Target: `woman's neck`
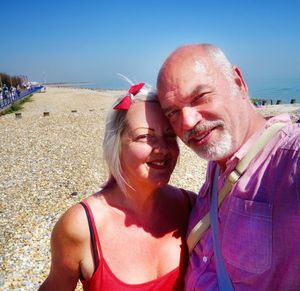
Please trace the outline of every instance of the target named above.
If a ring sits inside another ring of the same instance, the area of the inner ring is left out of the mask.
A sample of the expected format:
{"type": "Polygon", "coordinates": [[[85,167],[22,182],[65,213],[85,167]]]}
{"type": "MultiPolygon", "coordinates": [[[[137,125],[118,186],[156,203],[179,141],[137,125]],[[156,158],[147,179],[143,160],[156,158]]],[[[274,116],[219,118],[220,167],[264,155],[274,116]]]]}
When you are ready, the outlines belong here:
{"type": "Polygon", "coordinates": [[[156,189],[151,189],[144,187],[145,188],[134,189],[130,187],[126,186],[126,192],[124,193],[117,185],[111,190],[109,195],[105,195],[107,202],[110,206],[114,207],[125,213],[135,217],[143,220],[147,220],[148,218],[153,216],[161,199],[158,199],[161,193],[160,189],[154,188],[156,189]]]}

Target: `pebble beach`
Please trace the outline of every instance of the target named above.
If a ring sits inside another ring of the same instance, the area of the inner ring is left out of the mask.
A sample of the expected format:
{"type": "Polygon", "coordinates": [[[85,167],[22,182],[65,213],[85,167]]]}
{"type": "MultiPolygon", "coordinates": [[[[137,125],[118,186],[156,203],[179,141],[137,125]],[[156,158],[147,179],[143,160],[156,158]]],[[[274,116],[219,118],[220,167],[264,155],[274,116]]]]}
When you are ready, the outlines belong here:
{"type": "MultiPolygon", "coordinates": [[[[89,195],[98,191],[107,176],[105,164],[102,158],[102,142],[107,109],[111,107],[116,97],[122,94],[122,91],[105,90],[101,91],[84,89],[57,87],[47,87],[47,92],[34,94],[30,102],[24,103],[20,118],[16,118],[14,113],[0,116],[0,227],[1,231],[0,240],[0,290],[36,290],[46,277],[49,271],[50,263],[50,237],[52,228],[60,216],[71,206],[79,202],[89,195]]],[[[187,147],[180,143],[180,158],[171,179],[170,184],[197,192],[205,177],[206,161],[200,159],[187,147]]],[[[282,113],[289,113],[294,122],[300,119],[300,104],[283,104],[279,105],[267,105],[257,109],[265,116],[276,115],[282,113]]],[[[77,289],[81,290],[80,283],[77,289]]]]}

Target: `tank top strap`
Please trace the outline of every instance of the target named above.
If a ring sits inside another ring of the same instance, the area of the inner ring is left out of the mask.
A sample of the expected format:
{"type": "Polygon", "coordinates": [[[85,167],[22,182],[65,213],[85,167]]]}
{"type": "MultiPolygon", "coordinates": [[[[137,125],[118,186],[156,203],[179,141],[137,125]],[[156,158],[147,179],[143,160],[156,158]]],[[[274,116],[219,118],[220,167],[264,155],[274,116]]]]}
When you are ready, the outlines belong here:
{"type": "Polygon", "coordinates": [[[94,271],[96,271],[99,264],[99,258],[102,259],[102,251],[100,242],[93,214],[91,209],[89,205],[84,201],[83,201],[79,203],[83,206],[86,213],[87,218],[89,227],[91,243],[92,247],[92,252],[94,263],[94,271]]]}

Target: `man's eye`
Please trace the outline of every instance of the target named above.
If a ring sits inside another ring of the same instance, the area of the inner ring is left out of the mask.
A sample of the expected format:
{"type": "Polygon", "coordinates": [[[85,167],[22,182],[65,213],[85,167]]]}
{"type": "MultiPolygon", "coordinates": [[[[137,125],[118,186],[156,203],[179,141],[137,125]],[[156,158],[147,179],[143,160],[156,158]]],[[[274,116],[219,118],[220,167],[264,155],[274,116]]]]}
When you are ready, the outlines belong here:
{"type": "Polygon", "coordinates": [[[198,95],[193,99],[192,104],[196,104],[201,102],[208,96],[210,92],[205,92],[203,93],[202,93],[198,95]]]}
{"type": "Polygon", "coordinates": [[[168,113],[166,114],[168,115],[166,115],[169,120],[175,120],[178,115],[179,111],[178,110],[174,110],[168,113]]]}

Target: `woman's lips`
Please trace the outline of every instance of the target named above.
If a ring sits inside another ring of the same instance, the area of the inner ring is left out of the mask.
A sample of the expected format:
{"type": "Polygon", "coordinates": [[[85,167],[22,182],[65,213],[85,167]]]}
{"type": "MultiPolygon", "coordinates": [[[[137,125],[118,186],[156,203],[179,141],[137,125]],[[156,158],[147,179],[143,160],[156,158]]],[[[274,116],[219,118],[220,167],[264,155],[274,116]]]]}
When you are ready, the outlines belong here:
{"type": "Polygon", "coordinates": [[[147,165],[152,168],[159,169],[164,169],[166,167],[167,163],[167,161],[165,160],[157,160],[155,161],[147,162],[147,165]]]}

